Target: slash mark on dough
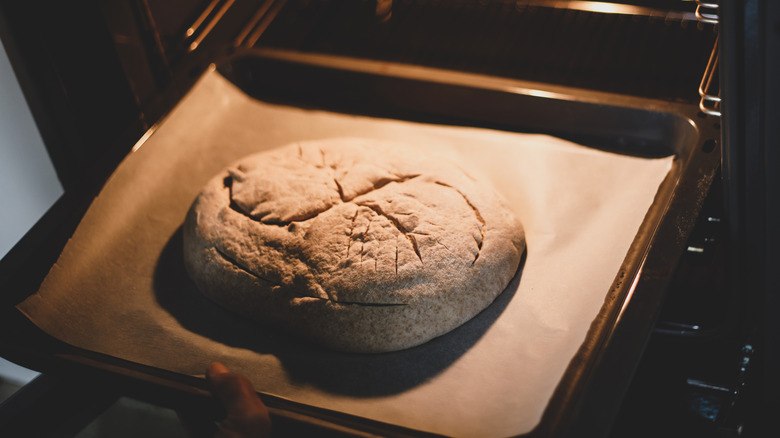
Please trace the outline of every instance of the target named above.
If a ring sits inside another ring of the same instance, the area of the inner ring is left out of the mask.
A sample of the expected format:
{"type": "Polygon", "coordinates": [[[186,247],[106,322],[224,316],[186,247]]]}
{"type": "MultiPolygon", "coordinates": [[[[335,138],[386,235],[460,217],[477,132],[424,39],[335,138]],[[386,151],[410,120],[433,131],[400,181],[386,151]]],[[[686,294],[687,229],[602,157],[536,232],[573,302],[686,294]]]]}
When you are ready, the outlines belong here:
{"type": "Polygon", "coordinates": [[[334,178],[334,183],[336,184],[338,193],[340,198],[342,202],[346,202],[344,197],[344,193],[343,188],[338,179],[334,178]]]}
{"type": "Polygon", "coordinates": [[[348,260],[352,241],[352,237],[356,220],[357,217],[359,213],[359,208],[356,208],[355,213],[352,219],[348,238],[348,244],[346,253],[345,260],[348,260]]]}
{"type": "Polygon", "coordinates": [[[254,277],[277,286],[282,286],[277,282],[273,281],[263,277],[254,272],[218,248],[214,247],[215,251],[224,259],[228,262],[235,266],[239,269],[254,277]]]}
{"type": "Polygon", "coordinates": [[[483,242],[484,241],[486,224],[484,219],[481,215],[479,211],[460,190],[448,184],[438,181],[435,182],[435,183],[444,187],[450,188],[459,194],[463,198],[467,205],[471,208],[480,224],[480,239],[476,241],[478,249],[477,255],[472,263],[472,265],[476,262],[480,255],[483,242]]]}
{"type": "Polygon", "coordinates": [[[361,242],[360,255],[360,260],[361,266],[363,262],[363,258],[365,241],[368,235],[372,221],[373,217],[369,216],[369,221],[365,231],[362,236],[361,242]]]}
{"type": "Polygon", "coordinates": [[[378,215],[382,216],[388,219],[401,234],[405,236],[412,246],[414,251],[422,264],[423,262],[416,238],[404,228],[396,218],[384,212],[381,207],[377,205],[363,204],[357,204],[370,209],[378,215]]]}
{"type": "Polygon", "coordinates": [[[384,307],[405,306],[409,304],[405,303],[376,303],[358,302],[344,301],[331,299],[327,298],[317,297],[305,297],[308,298],[313,298],[331,302],[342,305],[352,305],[370,307],[384,307]]]}
{"type": "Polygon", "coordinates": [[[398,272],[398,238],[396,237],[395,241],[396,245],[395,250],[395,273],[397,276],[398,272]]]}
{"type": "Polygon", "coordinates": [[[357,193],[349,199],[343,199],[344,203],[358,197],[380,189],[387,185],[391,183],[403,183],[418,177],[421,175],[419,174],[414,174],[412,175],[398,175],[395,179],[391,178],[387,178],[376,182],[373,186],[366,190],[362,192],[357,193]]]}

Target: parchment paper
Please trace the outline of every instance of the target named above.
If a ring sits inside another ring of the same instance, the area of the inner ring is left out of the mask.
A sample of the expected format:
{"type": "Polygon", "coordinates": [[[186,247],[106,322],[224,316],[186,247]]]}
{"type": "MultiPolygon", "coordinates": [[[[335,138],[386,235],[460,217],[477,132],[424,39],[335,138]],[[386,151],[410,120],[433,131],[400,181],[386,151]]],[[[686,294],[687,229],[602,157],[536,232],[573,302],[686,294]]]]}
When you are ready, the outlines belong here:
{"type": "Polygon", "coordinates": [[[96,199],[38,292],[18,306],[36,325],[58,339],[81,348],[188,375],[201,376],[210,361],[219,360],[249,377],[261,392],[316,406],[427,432],[464,436],[506,436],[527,433],[537,425],[549,399],[602,305],[609,288],[661,182],[670,170],[672,158],[644,159],[606,153],[550,137],[471,128],[439,126],[330,113],[253,101],[215,71],[205,75],[152,136],[120,165],[96,199]],[[235,317],[202,299],[182,268],[180,226],[194,197],[211,176],[244,155],[296,141],[344,136],[389,139],[420,145],[426,152],[446,155],[477,176],[490,180],[501,191],[526,228],[528,251],[521,272],[496,301],[470,322],[448,334],[411,350],[379,355],[356,355],[325,351],[235,317]]]}

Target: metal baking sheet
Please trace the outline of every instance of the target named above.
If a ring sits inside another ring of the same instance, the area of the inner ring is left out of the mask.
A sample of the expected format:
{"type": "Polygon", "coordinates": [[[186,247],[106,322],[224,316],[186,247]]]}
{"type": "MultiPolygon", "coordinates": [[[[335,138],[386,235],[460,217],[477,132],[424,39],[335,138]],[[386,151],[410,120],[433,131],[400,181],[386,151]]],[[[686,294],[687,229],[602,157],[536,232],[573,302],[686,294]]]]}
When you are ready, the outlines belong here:
{"type": "MultiPolygon", "coordinates": [[[[366,117],[265,102],[253,98],[213,70],[207,74],[143,144],[121,164],[92,205],[39,291],[18,306],[37,326],[58,339],[81,348],[181,374],[199,376],[211,360],[220,360],[250,377],[260,392],[295,402],[418,431],[462,436],[502,436],[529,433],[538,425],[555,390],[597,318],[650,207],[656,204],[659,185],[677,171],[674,154],[682,135],[670,139],[664,154],[653,150],[652,157],[638,157],[599,150],[552,137],[499,130],[366,117]],[[198,296],[181,266],[179,228],[187,208],[206,179],[242,155],[298,141],[347,135],[398,140],[421,145],[427,153],[444,154],[490,179],[507,198],[527,229],[529,251],[520,275],[490,308],[462,327],[421,347],[385,355],[351,355],[324,351],[286,338],[224,312],[198,296]]],[[[646,134],[645,147],[656,139],[646,134]]]]}

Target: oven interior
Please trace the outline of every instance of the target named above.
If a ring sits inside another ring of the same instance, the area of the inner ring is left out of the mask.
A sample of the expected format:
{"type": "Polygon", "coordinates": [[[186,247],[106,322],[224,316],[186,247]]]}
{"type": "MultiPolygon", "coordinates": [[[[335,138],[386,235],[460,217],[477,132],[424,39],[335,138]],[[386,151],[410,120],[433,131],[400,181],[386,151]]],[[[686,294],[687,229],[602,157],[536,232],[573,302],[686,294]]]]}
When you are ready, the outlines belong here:
{"type": "MultiPolygon", "coordinates": [[[[639,142],[630,130],[643,127],[642,112],[609,111],[610,103],[640,98],[693,108],[690,114],[709,129],[720,130],[720,118],[696,110],[702,98],[701,85],[718,37],[718,26],[701,17],[700,2],[643,0],[612,2],[545,0],[396,0],[391,2],[360,0],[179,0],[171,2],[130,1],[53,5],[51,13],[42,15],[22,3],[3,6],[10,33],[21,48],[17,55],[44,91],[46,104],[56,113],[48,122],[52,136],[64,139],[49,151],[65,188],[84,193],[92,192],[145,132],[161,120],[212,63],[244,89],[268,99],[300,100],[347,112],[374,113],[382,117],[431,118],[427,98],[446,95],[434,85],[419,88],[418,103],[393,106],[393,89],[381,90],[384,106],[362,100],[363,95],[377,92],[375,83],[350,77],[361,73],[342,68],[341,61],[354,59],[470,74],[472,78],[499,78],[541,84],[563,92],[596,96],[605,109],[584,120],[576,140],[586,144],[595,138],[605,139],[612,150],[640,156],[662,155],[669,147],[644,134],[639,142]],[[291,53],[312,60],[330,60],[304,69],[322,82],[309,83],[294,62],[268,62],[252,55],[280,56],[291,53]],[[330,80],[342,85],[330,92],[319,85],[330,80]],[[626,126],[625,132],[607,132],[600,126],[626,126]],[[252,82],[259,75],[264,83],[252,82]]],[[[715,431],[736,437],[745,419],[744,399],[750,397],[753,332],[745,321],[744,298],[726,288],[723,190],[718,176],[702,192],[703,203],[680,254],[673,255],[675,269],[667,274],[665,299],[644,350],[633,376],[612,426],[612,436],[700,435],[715,431]]],[[[494,101],[483,109],[468,108],[469,120],[464,120],[464,111],[453,107],[448,115],[438,111],[434,121],[556,134],[556,125],[530,113],[522,121],[503,109],[499,92],[494,101]]],[[[552,104],[540,110],[566,117],[565,108],[552,104]]],[[[719,146],[715,140],[704,145],[712,150],[719,146]]]]}

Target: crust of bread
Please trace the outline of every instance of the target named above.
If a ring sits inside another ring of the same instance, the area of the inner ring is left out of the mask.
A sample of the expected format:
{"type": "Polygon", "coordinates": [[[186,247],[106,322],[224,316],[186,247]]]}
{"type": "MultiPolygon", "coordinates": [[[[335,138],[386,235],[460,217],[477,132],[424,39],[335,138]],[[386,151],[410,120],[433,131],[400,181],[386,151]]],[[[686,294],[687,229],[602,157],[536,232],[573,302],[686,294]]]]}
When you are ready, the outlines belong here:
{"type": "Polygon", "coordinates": [[[492,187],[475,180],[453,164],[440,159],[427,158],[414,149],[399,144],[348,138],[300,143],[243,158],[213,178],[194,201],[184,222],[184,260],[188,273],[205,296],[225,308],[269,326],[277,327],[326,347],[342,351],[372,353],[394,351],[415,346],[446,333],[469,320],[493,302],[515,275],[525,247],[524,229],[492,187]]]}

